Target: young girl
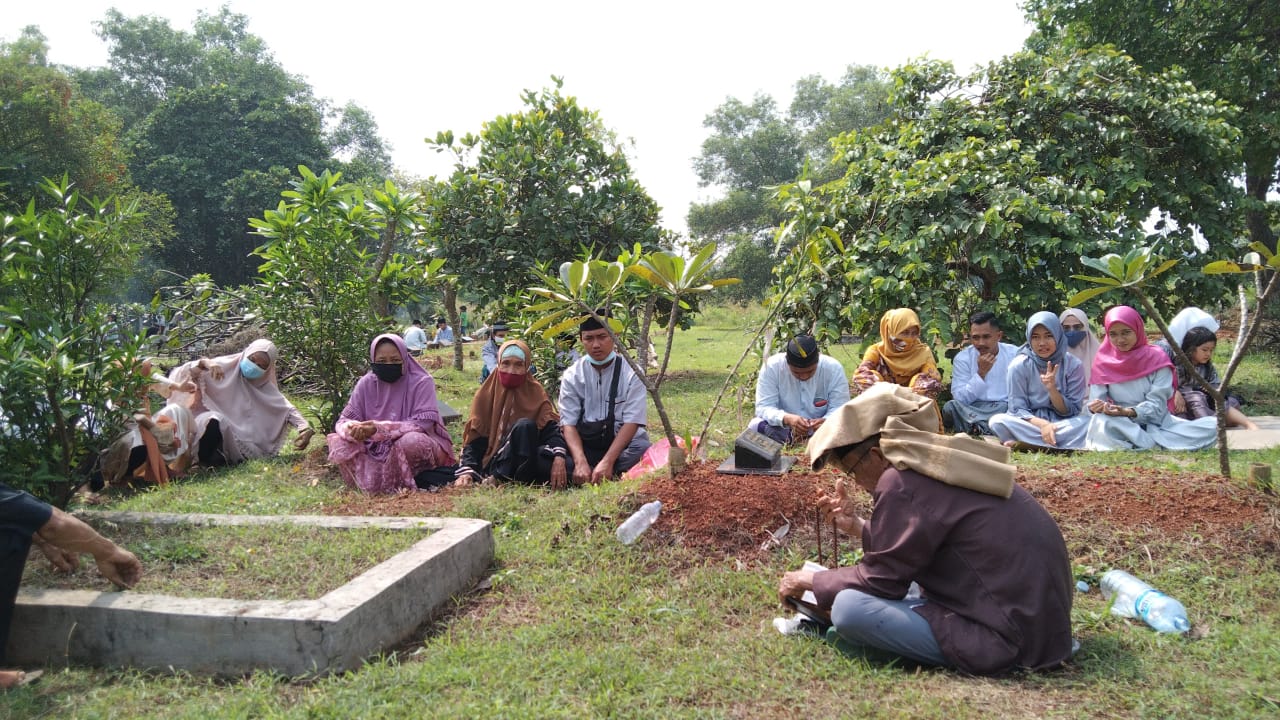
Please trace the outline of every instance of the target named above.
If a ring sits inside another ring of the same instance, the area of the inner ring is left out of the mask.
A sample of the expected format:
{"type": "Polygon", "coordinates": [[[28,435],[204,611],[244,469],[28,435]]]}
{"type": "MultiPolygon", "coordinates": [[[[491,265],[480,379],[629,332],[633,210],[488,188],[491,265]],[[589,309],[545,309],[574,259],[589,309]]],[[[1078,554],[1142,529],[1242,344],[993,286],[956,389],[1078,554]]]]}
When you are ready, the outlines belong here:
{"type": "MultiPolygon", "coordinates": [[[[1215,388],[1220,389],[1221,381],[1211,359],[1217,343],[1216,334],[1207,328],[1198,326],[1187,330],[1181,343],[1182,350],[1191,360],[1201,378],[1215,388]]],[[[1177,365],[1178,393],[1174,397],[1174,413],[1180,417],[1192,420],[1215,415],[1214,399],[1190,378],[1185,369],[1177,365]]],[[[1227,403],[1226,418],[1229,426],[1243,427],[1247,429],[1259,429],[1240,409],[1243,400],[1236,394],[1224,394],[1227,403]]]]}
{"type": "Polygon", "coordinates": [[[1184,420],[1173,416],[1174,375],[1172,364],[1162,350],[1148,343],[1143,320],[1136,310],[1127,306],[1116,306],[1108,311],[1104,319],[1106,337],[1095,357],[1091,378],[1088,409],[1093,413],[1087,433],[1086,447],[1093,450],[1148,449],[1155,447],[1176,450],[1194,450],[1212,445],[1216,438],[1216,422],[1211,418],[1184,420]]]}
{"type": "Polygon", "coordinates": [[[1064,330],[1057,316],[1046,310],[1031,315],[1026,326],[1026,341],[1010,365],[1008,380],[1009,390],[1008,411],[991,417],[989,424],[994,434],[1008,447],[1019,443],[1059,449],[1083,448],[1089,423],[1088,416],[1082,414],[1087,386],[1083,365],[1078,358],[1069,353],[1064,330]]]}

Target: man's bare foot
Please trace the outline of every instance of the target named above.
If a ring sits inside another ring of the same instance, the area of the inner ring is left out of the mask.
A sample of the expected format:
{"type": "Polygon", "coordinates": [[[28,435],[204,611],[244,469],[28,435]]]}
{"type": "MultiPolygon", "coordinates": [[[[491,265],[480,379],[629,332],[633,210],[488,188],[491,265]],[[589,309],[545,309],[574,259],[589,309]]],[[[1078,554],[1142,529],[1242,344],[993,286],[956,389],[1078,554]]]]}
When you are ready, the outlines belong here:
{"type": "Polygon", "coordinates": [[[1013,449],[1017,444],[1017,440],[1007,440],[1002,443],[1005,447],[1013,449]]]}

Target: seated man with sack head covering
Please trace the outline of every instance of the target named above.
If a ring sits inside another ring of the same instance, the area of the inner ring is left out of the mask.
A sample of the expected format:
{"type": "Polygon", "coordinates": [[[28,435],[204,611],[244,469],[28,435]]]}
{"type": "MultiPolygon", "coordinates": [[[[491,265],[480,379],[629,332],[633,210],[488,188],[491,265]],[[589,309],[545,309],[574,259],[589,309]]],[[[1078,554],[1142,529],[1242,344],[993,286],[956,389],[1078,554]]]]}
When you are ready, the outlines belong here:
{"type": "Polygon", "coordinates": [[[755,417],[747,427],[784,444],[798,443],[806,440],[822,425],[824,421],[850,399],[849,389],[842,365],[834,358],[820,354],[817,343],[811,335],[798,335],[787,342],[785,350],[766,359],[757,379],[755,417]]]}
{"type": "Polygon", "coordinates": [[[1073,578],[1065,542],[1055,522],[1030,494],[1014,482],[1015,468],[1007,463],[1009,449],[964,436],[934,434],[936,410],[932,401],[896,386],[884,384],[867,389],[826,422],[807,447],[815,470],[831,462],[852,476],[856,485],[874,496],[874,507],[869,519],[858,517],[850,503],[843,478],[837,481],[835,496],[823,495],[818,504],[844,533],[861,538],[864,554],[858,565],[819,572],[797,571],[784,574],[778,590],[782,601],[812,591],[820,611],[828,612],[832,627],[827,636],[856,646],[973,674],[996,675],[1019,669],[1039,670],[1057,666],[1070,657],[1073,643],[1070,630],[1073,578]],[[921,588],[918,598],[907,594],[913,582],[921,588]]]}
{"type": "MultiPolygon", "coordinates": [[[[618,477],[639,462],[650,443],[647,431],[647,389],[643,381],[617,352],[610,332],[594,317],[589,316],[580,324],[579,337],[587,353],[562,374],[558,403],[561,416],[561,427],[572,461],[572,482],[577,485],[618,477]]],[[[596,310],[597,317],[608,318],[607,310],[596,310]]]]}

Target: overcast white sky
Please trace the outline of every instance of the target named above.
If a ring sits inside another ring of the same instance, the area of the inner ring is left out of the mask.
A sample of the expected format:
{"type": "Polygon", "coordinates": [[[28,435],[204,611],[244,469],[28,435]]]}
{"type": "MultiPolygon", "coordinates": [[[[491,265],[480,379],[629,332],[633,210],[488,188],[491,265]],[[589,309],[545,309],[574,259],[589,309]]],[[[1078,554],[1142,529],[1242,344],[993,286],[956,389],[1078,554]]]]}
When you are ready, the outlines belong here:
{"type": "MultiPolygon", "coordinates": [[[[726,98],[770,94],[785,108],[796,79],[816,72],[835,82],[849,63],[893,67],[922,55],[952,61],[962,72],[1017,50],[1030,31],[1015,0],[857,0],[774,3],[651,0],[645,4],[575,0],[456,2],[311,3],[229,0],[231,11],[250,16],[249,30],[264,39],[285,70],[305,77],[316,93],[339,106],[353,100],[373,114],[399,168],[421,176],[448,173],[450,159],[429,149],[423,141],[441,131],[478,132],[485,120],[521,109],[520,91],[549,86],[551,74],[564,77],[566,91],[593,110],[625,141],[637,178],[663,208],[663,226],[684,234],[688,204],[718,196],[716,189],[700,188],[691,164],[707,134],[702,120],[726,98]]],[[[49,41],[51,62],[87,67],[106,64],[106,45],[92,33],[92,25],[112,6],[129,16],[148,14],[169,18],[171,26],[188,31],[198,10],[216,11],[220,3],[195,0],[46,1],[5,3],[0,36],[12,41],[25,25],[38,25],[49,41]]]]}

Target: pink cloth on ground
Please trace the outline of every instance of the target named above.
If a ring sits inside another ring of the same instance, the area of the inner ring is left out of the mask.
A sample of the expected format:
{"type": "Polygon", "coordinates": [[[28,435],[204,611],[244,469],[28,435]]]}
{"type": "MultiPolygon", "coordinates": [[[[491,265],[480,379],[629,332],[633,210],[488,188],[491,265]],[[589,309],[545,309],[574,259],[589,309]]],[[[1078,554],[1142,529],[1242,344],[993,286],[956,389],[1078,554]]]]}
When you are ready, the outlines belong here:
{"type": "Polygon", "coordinates": [[[347,433],[348,422],[340,422],[337,432],[328,434],[329,459],[337,465],[346,484],[371,494],[393,493],[403,489],[416,489],[414,475],[420,471],[454,463],[452,447],[446,446],[439,436],[421,432],[417,423],[405,421],[380,421],[378,431],[368,441],[355,441],[347,433]],[[386,456],[374,457],[369,451],[372,446],[384,450],[386,456]]]}

